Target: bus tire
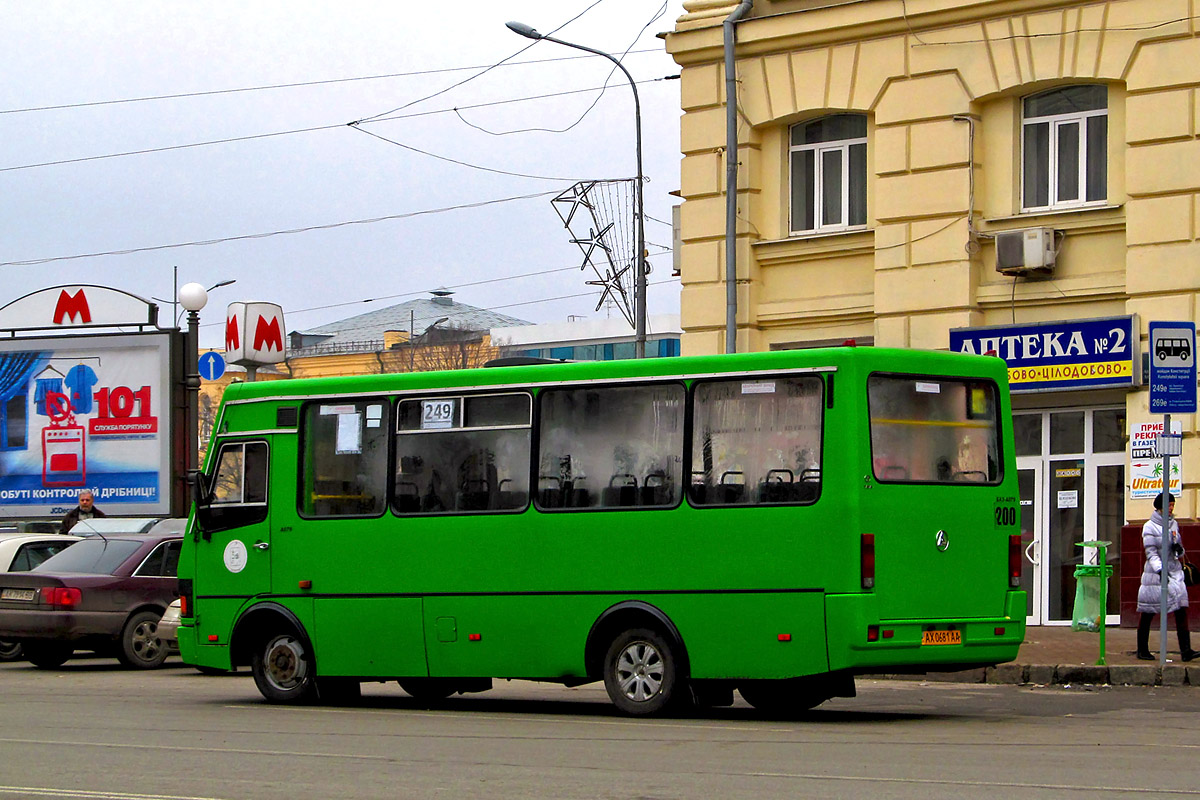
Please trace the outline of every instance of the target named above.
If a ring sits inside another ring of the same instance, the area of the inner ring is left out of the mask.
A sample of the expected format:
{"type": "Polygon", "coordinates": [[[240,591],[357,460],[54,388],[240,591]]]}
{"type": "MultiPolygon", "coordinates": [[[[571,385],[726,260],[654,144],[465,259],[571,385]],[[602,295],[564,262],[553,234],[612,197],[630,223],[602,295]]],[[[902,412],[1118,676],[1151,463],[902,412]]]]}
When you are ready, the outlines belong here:
{"type": "Polygon", "coordinates": [[[261,694],[270,702],[288,704],[310,702],[317,697],[317,685],[314,665],[308,643],[290,629],[271,634],[261,640],[259,646],[253,651],[251,668],[255,683],[261,694]]]}
{"type": "Polygon", "coordinates": [[[138,669],[154,669],[162,666],[169,653],[169,647],[157,637],[157,623],[163,614],[150,611],[140,611],[130,617],[123,628],[119,644],[115,654],[119,662],[126,667],[138,669]]]}
{"type": "Polygon", "coordinates": [[[458,689],[450,680],[426,677],[412,677],[398,680],[399,687],[417,701],[424,704],[433,704],[443,701],[453,694],[458,689]]]}
{"type": "Polygon", "coordinates": [[[44,669],[53,669],[62,666],[73,654],[74,650],[69,644],[52,641],[38,642],[25,641],[23,647],[26,659],[36,667],[44,669]]]}
{"type": "Polygon", "coordinates": [[[687,692],[682,690],[677,655],[668,640],[658,632],[650,629],[634,629],[623,632],[615,638],[607,651],[603,664],[603,675],[605,687],[612,702],[623,713],[633,716],[646,716],[661,713],[675,705],[687,692]]]}

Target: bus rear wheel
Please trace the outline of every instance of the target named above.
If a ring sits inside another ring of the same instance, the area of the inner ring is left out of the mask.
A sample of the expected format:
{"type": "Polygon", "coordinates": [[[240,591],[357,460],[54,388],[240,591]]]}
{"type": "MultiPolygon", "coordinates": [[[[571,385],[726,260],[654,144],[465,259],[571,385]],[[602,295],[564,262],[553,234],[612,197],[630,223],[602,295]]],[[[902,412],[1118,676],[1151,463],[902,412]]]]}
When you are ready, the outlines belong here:
{"type": "Polygon", "coordinates": [[[668,640],[656,631],[648,629],[633,629],[622,633],[614,639],[607,652],[603,664],[603,675],[605,687],[612,702],[621,712],[633,716],[646,716],[660,713],[677,704],[682,696],[677,655],[668,640]]]}
{"type": "Polygon", "coordinates": [[[251,669],[257,688],[266,699],[275,703],[298,703],[311,701],[316,698],[316,677],[310,652],[306,642],[289,630],[268,636],[253,653],[251,669]]]}

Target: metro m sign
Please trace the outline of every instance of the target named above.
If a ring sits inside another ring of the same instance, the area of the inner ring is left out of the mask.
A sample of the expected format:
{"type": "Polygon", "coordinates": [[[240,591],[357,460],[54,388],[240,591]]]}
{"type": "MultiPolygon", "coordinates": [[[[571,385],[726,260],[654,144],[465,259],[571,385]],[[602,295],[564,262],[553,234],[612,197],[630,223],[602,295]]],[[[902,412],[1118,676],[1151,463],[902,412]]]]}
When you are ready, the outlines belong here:
{"type": "Polygon", "coordinates": [[[280,305],[264,302],[230,303],[227,309],[225,353],[227,362],[243,365],[274,364],[285,360],[283,311],[280,305]]]}

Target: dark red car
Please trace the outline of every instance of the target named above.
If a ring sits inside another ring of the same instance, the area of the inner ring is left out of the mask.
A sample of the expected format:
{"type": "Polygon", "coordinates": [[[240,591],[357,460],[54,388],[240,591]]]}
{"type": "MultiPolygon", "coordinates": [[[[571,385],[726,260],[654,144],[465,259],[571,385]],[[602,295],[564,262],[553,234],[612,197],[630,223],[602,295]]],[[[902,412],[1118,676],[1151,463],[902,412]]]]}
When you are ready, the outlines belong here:
{"type": "Polygon", "coordinates": [[[168,645],[157,638],[157,623],[169,604],[178,596],[177,568],[181,546],[183,520],[165,520],[144,534],[94,536],[80,541],[42,563],[31,572],[0,574],[0,639],[20,641],[29,661],[40,668],[58,668],[79,648],[117,657],[126,666],[145,669],[159,667],[168,655],[168,645]]]}

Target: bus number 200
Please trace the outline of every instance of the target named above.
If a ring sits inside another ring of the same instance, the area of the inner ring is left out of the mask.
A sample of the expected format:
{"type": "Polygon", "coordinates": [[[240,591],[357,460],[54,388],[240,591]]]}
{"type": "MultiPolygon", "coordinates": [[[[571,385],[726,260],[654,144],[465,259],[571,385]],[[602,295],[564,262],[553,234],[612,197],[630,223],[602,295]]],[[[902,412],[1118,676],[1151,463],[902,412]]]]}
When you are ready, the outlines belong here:
{"type": "Polygon", "coordinates": [[[995,507],[995,521],[997,526],[1011,526],[1016,524],[1016,520],[1017,512],[1015,507],[1008,506],[1000,507],[995,507]]]}

